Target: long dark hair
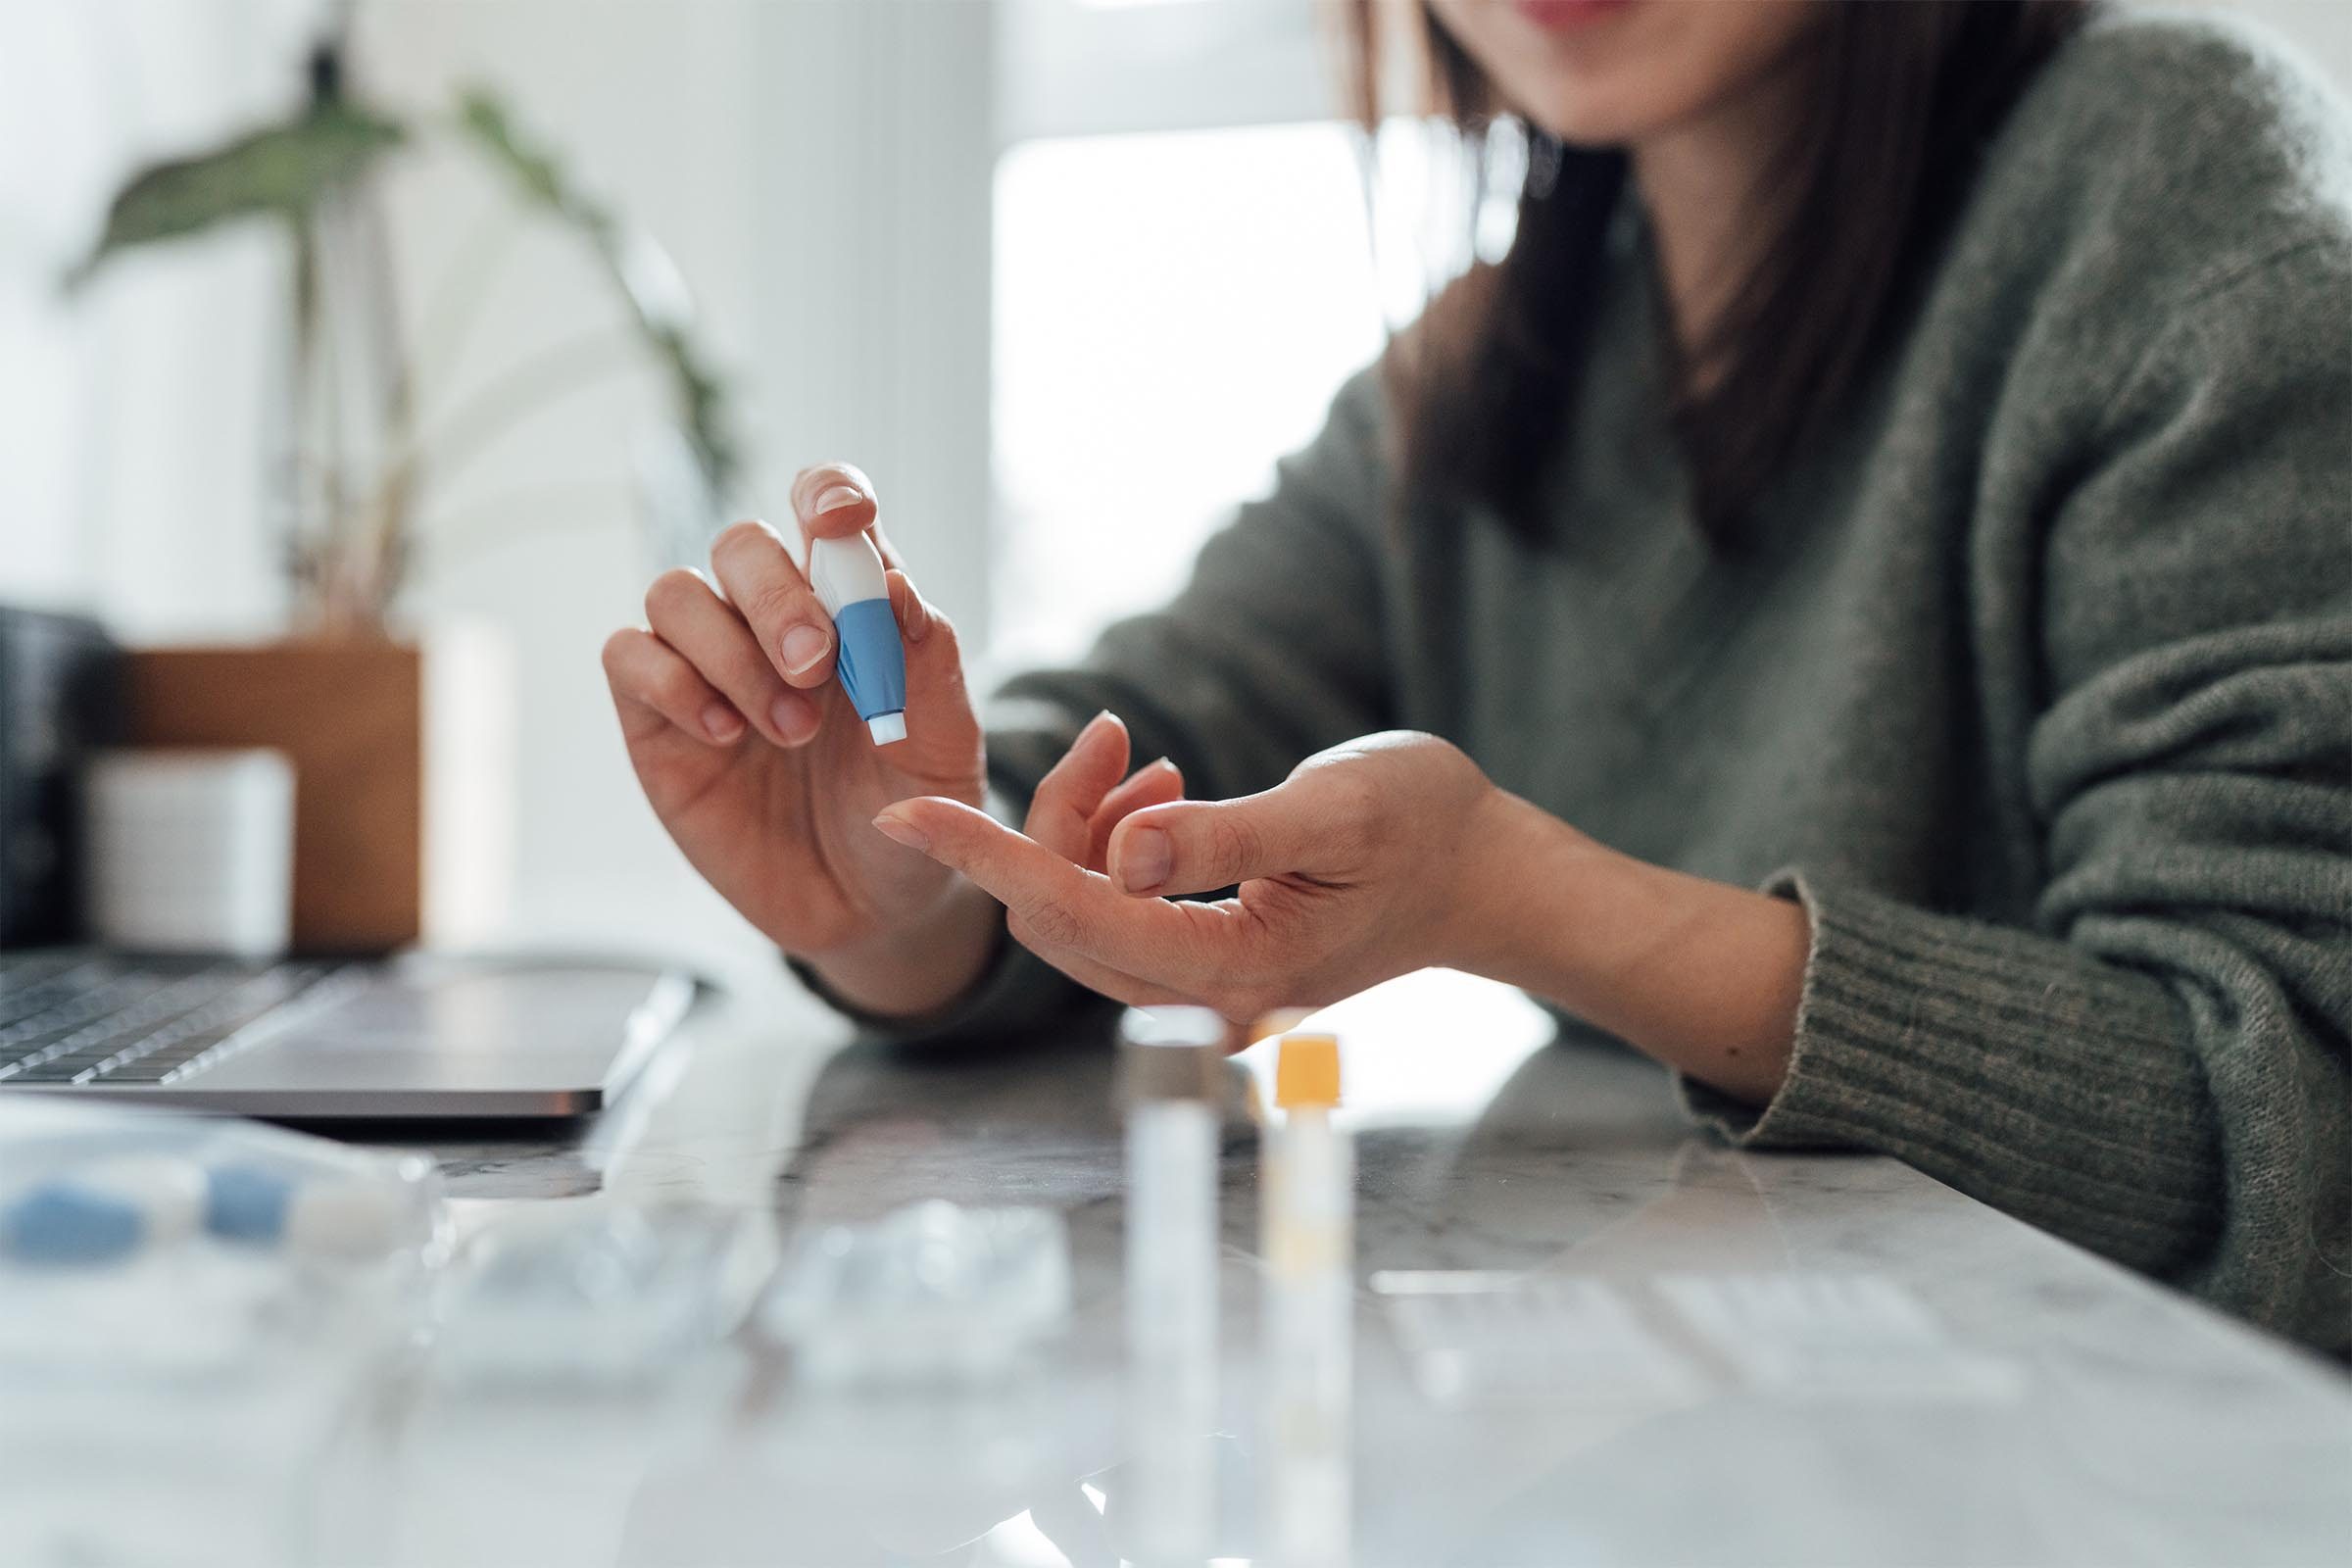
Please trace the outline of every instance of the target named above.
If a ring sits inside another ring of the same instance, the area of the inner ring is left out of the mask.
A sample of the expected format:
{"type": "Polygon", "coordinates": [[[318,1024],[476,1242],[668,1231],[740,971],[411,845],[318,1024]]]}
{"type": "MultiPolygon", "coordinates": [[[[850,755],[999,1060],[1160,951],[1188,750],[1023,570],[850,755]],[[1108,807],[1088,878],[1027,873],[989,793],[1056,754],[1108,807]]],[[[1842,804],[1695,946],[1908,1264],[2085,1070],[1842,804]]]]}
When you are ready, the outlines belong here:
{"type": "MultiPolygon", "coordinates": [[[[1694,520],[1719,549],[1740,543],[1753,498],[1840,413],[1883,344],[1906,291],[1964,192],[1978,155],[2034,72],[2080,24],[2091,0],[1834,0],[1804,44],[1805,112],[1776,155],[1769,239],[1703,342],[1683,345],[1669,368],[1673,423],[1689,466],[1694,520]],[[1684,368],[1693,363],[1721,368],[1700,385],[1684,368]]],[[[1628,177],[1622,151],[1566,147],[1529,126],[1529,173],[1518,196],[1516,231],[1506,255],[1456,279],[1391,351],[1387,367],[1409,494],[1486,501],[1531,536],[1543,531],[1534,500],[1579,375],[1605,234],[1628,177]]],[[[1416,4],[1428,110],[1454,122],[1469,148],[1480,148],[1502,107],[1472,58],[1416,4]]],[[[1356,0],[1347,22],[1355,113],[1370,131],[1382,113],[1379,0],[1356,0]]]]}

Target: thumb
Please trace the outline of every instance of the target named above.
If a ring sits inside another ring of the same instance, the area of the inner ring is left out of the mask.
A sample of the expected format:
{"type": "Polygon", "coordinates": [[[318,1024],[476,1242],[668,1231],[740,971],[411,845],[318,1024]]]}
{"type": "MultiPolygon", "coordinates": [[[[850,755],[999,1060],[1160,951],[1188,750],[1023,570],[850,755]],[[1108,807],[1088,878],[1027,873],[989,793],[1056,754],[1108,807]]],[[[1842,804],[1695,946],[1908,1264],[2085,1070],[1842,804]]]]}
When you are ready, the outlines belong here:
{"type": "Polygon", "coordinates": [[[1154,897],[1209,892],[1255,878],[1311,868],[1323,846],[1322,815],[1297,780],[1258,794],[1223,802],[1180,802],[1137,810],[1120,823],[1108,843],[1107,865],[1111,880],[1130,896],[1154,897]]]}

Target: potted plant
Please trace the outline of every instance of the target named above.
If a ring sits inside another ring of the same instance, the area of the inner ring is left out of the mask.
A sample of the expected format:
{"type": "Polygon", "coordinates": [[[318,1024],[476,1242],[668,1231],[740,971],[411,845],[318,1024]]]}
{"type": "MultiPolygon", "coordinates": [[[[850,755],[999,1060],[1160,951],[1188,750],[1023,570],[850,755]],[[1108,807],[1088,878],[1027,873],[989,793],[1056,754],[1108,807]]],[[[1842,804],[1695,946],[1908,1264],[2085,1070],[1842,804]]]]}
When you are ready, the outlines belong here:
{"type": "Polygon", "coordinates": [[[116,195],[97,245],[65,282],[78,290],[120,254],[239,221],[274,223],[290,244],[284,559],[293,621],[289,636],[261,646],[137,650],[126,662],[130,736],[141,745],[266,745],[287,752],[297,767],[295,942],[307,951],[383,951],[420,939],[460,937],[496,916],[509,795],[512,680],[496,640],[444,628],[404,635],[397,609],[416,566],[418,523],[447,477],[550,400],[595,374],[651,372],[664,381],[675,416],[676,452],[652,502],[674,549],[707,532],[736,489],[741,464],[727,392],[696,342],[687,297],[661,248],[591,194],[485,90],[465,91],[445,113],[402,117],[352,92],[345,68],[344,29],[311,55],[308,95],[290,116],[206,151],[140,170],[116,195]],[[415,345],[400,318],[380,179],[387,161],[428,143],[449,144],[484,163],[525,212],[557,224],[593,259],[630,326],[634,353],[607,334],[537,358],[453,418],[424,425],[415,345]]]}

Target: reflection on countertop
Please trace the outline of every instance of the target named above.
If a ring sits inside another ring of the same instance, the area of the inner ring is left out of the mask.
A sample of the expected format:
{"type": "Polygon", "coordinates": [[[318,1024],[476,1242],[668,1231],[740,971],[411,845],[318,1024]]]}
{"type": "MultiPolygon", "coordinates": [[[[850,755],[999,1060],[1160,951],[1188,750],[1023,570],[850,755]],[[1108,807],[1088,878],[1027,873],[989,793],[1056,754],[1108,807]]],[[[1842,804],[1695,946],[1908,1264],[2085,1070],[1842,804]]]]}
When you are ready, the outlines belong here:
{"type": "MultiPolygon", "coordinates": [[[[1886,1158],[1743,1154],[1692,1134],[1660,1071],[1609,1043],[1564,1038],[1515,995],[1450,976],[1417,976],[1336,1009],[1347,1040],[1356,1181],[1351,1560],[1358,1564],[1824,1562],[1990,1563],[2333,1561],[2351,1533],[2352,1385],[2339,1373],[1993,1212],[1886,1158]]],[[[683,1200],[737,1213],[761,1247],[925,1200],[1055,1209],[1071,1237],[1072,1329],[1026,1373],[990,1387],[857,1393],[805,1387],[786,1356],[749,1330],[671,1375],[631,1387],[461,1389],[413,1364],[290,1412],[138,1388],[76,1392],[77,1437],[12,1432],[8,1452],[49,1454],[0,1482],[0,1538],[40,1543],[33,1560],[125,1560],[211,1509],[226,1561],[521,1562],[1108,1565],[1132,1560],[1138,1455],[1123,1416],[1122,1146],[1105,1019],[990,1054],[852,1045],[803,998],[778,992],[705,1027],[653,1098],[583,1138],[445,1149],[466,1226],[570,1206],[683,1200]],[[101,1431],[190,1434],[142,1446],[138,1487],[87,1465],[101,1431]],[[240,1409],[239,1444],[284,1462],[228,1484],[211,1461],[224,1409],[240,1409]]],[[[1262,1524],[1272,1449],[1260,1429],[1258,1135],[1262,1047],[1230,1062],[1220,1154],[1219,1374],[1213,1422],[1183,1452],[1207,1477],[1196,1535],[1208,1559],[1270,1561],[1262,1524]]]]}
{"type": "MultiPolygon", "coordinates": [[[[1600,1284],[1697,1377],[1649,1389],[1611,1378],[1605,1398],[1544,1393],[1447,1407],[1427,1396],[1369,1288],[1358,1291],[1353,1560],[1361,1564],[1882,1560],[1974,1562],[2320,1558],[2350,1512],[2331,1489],[2329,1462],[2352,1443],[2352,1401],[2338,1378],[1881,1158],[1742,1155],[1693,1134],[1658,1069],[1606,1040],[1554,1039],[1550,1021],[1513,995],[1451,977],[1423,977],[1348,1005],[1350,1107],[1359,1162],[1356,1276],[1461,1270],[1600,1284]],[[1887,1281],[1933,1309],[1954,1364],[2016,1376],[1857,1393],[1754,1387],[1690,1336],[1661,1283],[1690,1279],[1887,1281]],[[2205,1423],[2233,1408],[2277,1423],[2236,1433],[2249,1474],[2217,1477],[2205,1423]]],[[[1120,1136],[1103,1035],[1084,1034],[982,1060],[860,1046],[834,1056],[810,1090],[805,1138],[776,1187],[781,1224],[870,1218],[912,1200],[1043,1204],[1064,1212],[1073,1238],[1077,1327],[1053,1363],[1014,1387],[973,1393],[861,1399],[796,1393],[781,1367],[751,1379],[729,1417],[651,1467],[630,1507],[626,1561],[1103,1563],[1138,1560],[1120,1506],[1135,1466],[1121,1428],[1120,1136]]],[[[1265,1047],[1235,1060],[1221,1163],[1223,1365],[1215,1429],[1202,1433],[1215,1484],[1206,1557],[1267,1561],[1262,1507],[1272,1457],[1259,1430],[1257,1136],[1249,1114],[1268,1100],[1265,1047]]]]}

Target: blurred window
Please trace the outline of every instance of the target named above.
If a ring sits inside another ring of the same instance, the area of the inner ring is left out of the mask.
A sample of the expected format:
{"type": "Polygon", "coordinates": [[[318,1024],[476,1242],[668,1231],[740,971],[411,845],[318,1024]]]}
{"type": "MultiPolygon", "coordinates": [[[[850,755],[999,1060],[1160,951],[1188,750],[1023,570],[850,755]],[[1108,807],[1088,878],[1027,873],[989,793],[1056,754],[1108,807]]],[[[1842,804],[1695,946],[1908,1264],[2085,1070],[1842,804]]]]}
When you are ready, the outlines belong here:
{"type": "Polygon", "coordinates": [[[994,664],[1001,669],[1075,657],[1108,619],[1163,602],[1181,586],[1198,546],[1243,501],[1267,490],[1276,458],[1311,438],[1338,384],[1376,354],[1383,339],[1352,130],[1327,122],[1041,138],[1008,149],[996,172],[993,408],[998,516],[991,586],[994,664]]]}
{"type": "Polygon", "coordinates": [[[1475,225],[1458,221],[1461,168],[1442,128],[1399,120],[1382,127],[1377,245],[1368,226],[1358,132],[1339,119],[1325,33],[1337,13],[1319,0],[1007,0],[1000,14],[997,97],[1002,147],[994,184],[993,421],[997,509],[990,546],[991,664],[996,671],[1077,656],[1107,620],[1162,603],[1181,586],[1200,542],[1272,483],[1275,460],[1312,438],[1339,384],[1379,353],[1387,324],[1402,323],[1477,251],[1492,257],[1507,246],[1523,148],[1507,126],[1498,135],[1475,225]]]}

